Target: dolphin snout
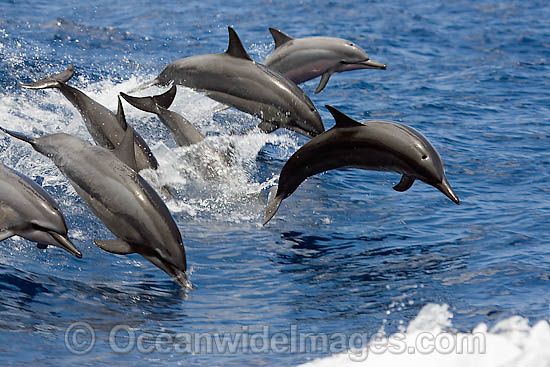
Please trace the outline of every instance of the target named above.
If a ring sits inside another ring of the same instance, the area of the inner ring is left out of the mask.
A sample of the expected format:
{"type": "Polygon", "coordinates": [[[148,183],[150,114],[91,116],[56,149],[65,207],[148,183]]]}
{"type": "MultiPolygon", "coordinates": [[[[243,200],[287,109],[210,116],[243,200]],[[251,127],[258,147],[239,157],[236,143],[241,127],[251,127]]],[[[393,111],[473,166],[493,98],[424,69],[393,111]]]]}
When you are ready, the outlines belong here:
{"type": "Polygon", "coordinates": [[[368,60],[358,63],[358,65],[360,65],[365,68],[372,69],[379,69],[386,70],[387,68],[387,66],[386,65],[369,59],[370,60],[368,60]]]}
{"type": "Polygon", "coordinates": [[[437,184],[433,185],[435,187],[439,190],[451,200],[458,205],[459,203],[460,205],[460,201],[458,197],[448,182],[445,176],[443,178],[442,182],[437,184]]]}
{"type": "Polygon", "coordinates": [[[82,254],[72,243],[66,236],[64,236],[52,231],[48,231],[48,232],[53,238],[56,242],[58,247],[64,249],[78,258],[82,258],[82,254]]]}

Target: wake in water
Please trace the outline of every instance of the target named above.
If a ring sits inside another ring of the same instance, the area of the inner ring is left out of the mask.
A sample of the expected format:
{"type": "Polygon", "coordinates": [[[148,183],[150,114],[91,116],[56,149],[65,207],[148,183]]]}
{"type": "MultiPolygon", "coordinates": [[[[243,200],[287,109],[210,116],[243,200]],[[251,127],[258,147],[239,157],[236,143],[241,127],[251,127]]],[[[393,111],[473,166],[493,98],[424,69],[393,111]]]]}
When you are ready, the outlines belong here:
{"type": "Polygon", "coordinates": [[[366,347],[303,364],[301,367],[352,367],[359,366],[378,367],[405,366],[434,367],[441,366],[454,367],[473,366],[498,367],[547,366],[550,362],[550,352],[548,348],[550,341],[550,324],[543,320],[530,327],[528,320],[518,315],[501,321],[489,330],[486,324],[481,323],[469,333],[457,332],[452,327],[452,315],[448,305],[427,304],[420,311],[416,318],[411,321],[408,326],[397,333],[385,336],[383,331],[371,339],[366,347]]]}
{"type": "MultiPolygon", "coordinates": [[[[172,108],[188,118],[195,126],[208,135],[204,141],[188,147],[176,147],[168,131],[154,116],[131,107],[125,108],[127,121],[139,131],[152,149],[160,164],[158,171],[146,170],[140,172],[158,192],[165,186],[171,187],[176,196],[166,203],[171,211],[193,217],[210,217],[232,221],[244,221],[257,220],[261,217],[265,200],[263,190],[273,185],[276,177],[269,178],[264,183],[257,173],[256,159],[260,150],[268,143],[287,155],[298,147],[298,143],[288,134],[266,134],[256,131],[243,135],[238,135],[239,130],[250,128],[256,124],[255,119],[235,111],[224,111],[214,116],[214,111],[219,105],[215,102],[186,88],[180,88],[172,108]]],[[[53,90],[29,92],[21,90],[16,93],[2,96],[3,102],[0,108],[0,116],[3,126],[33,136],[63,132],[91,141],[78,112],[59,92],[53,90]]],[[[40,177],[44,184],[69,193],[74,198],[78,197],[73,189],[49,161],[21,144],[11,142],[7,137],[0,140],[0,159],[34,178],[40,177]]],[[[111,110],[116,110],[118,92],[130,90],[142,82],[137,76],[121,83],[110,80],[90,82],[78,74],[73,80],[84,93],[111,110]]],[[[161,89],[153,88],[147,93],[159,93],[161,89]]]]}

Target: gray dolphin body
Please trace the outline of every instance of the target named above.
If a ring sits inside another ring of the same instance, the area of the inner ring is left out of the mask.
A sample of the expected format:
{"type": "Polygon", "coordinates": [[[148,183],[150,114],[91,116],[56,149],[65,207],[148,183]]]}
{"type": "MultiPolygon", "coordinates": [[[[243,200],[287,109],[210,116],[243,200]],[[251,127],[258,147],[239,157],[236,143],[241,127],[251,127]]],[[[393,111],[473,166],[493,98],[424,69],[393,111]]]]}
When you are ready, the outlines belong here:
{"type": "Polygon", "coordinates": [[[134,97],[120,92],[121,97],[133,106],[144,111],[156,114],[163,123],[170,131],[177,144],[182,147],[193,145],[205,139],[205,136],[185,118],[176,112],[168,110],[175,97],[176,91],[176,86],[172,86],[169,91],[161,95],[146,97],[134,97]]]}
{"type": "Polygon", "coordinates": [[[352,119],[330,106],[326,106],[335,118],[336,126],[306,143],[292,155],[282,169],[278,187],[272,188],[269,196],[264,225],[273,217],[283,200],[291,195],[306,178],[328,170],[340,168],[356,168],[381,171],[393,171],[403,175],[399,183],[393,188],[397,191],[406,191],[411,187],[416,179],[420,180],[438,189],[455,203],[459,205],[459,199],[452,189],[445,176],[443,162],[439,154],[424,136],[412,128],[390,121],[373,120],[362,124],[352,119]]]}
{"type": "Polygon", "coordinates": [[[310,137],[316,136],[325,130],[321,118],[312,102],[296,84],[279,73],[253,61],[247,53],[234,30],[229,26],[229,47],[225,53],[200,55],[180,59],[170,64],[162,71],[158,77],[143,86],[158,85],[166,85],[173,83],[188,87],[204,93],[212,99],[258,117],[263,121],[259,126],[264,132],[270,132],[282,127],[310,137]]]}
{"type": "MultiPolygon", "coordinates": [[[[65,84],[74,74],[74,69],[71,64],[66,70],[58,74],[47,77],[36,82],[25,84],[21,84],[22,87],[30,89],[40,89],[55,88],[60,90],[63,95],[67,98],[80,113],[89,132],[96,144],[108,149],[113,149],[118,146],[124,135],[126,126],[121,126],[120,119],[108,109],[104,106],[90,98],[86,94],[75,88],[65,84]]],[[[134,131],[136,161],[138,170],[149,168],[154,169],[158,169],[158,163],[151,150],[145,141],[138,133],[134,131]]]]}
{"type": "Polygon", "coordinates": [[[350,41],[344,39],[331,37],[317,37],[293,38],[278,30],[269,28],[275,42],[275,50],[265,59],[264,64],[270,68],[279,72],[298,84],[322,75],[321,81],[315,91],[316,94],[323,90],[328,82],[331,75],[336,72],[342,72],[363,69],[386,69],[386,65],[371,60],[366,52],[350,41]]]}
{"type": "Polygon", "coordinates": [[[93,146],[81,139],[64,133],[54,134],[38,138],[29,138],[21,134],[3,129],[6,133],[31,144],[36,151],[52,159],[54,163],[67,178],[80,196],[94,213],[117,238],[112,240],[93,240],[99,247],[106,251],[117,254],[125,254],[138,253],[171,276],[182,285],[188,287],[189,283],[185,274],[186,268],[186,257],[180,232],[167,208],[156,192],[137,172],[124,162],[135,159],[132,129],[129,125],[125,135],[119,146],[113,151],[97,146],[93,146]]]}
{"type": "Polygon", "coordinates": [[[15,235],[22,237],[30,241],[37,242],[39,247],[43,248],[52,245],[63,249],[81,259],[82,254],[71,242],[67,236],[67,228],[65,219],[58,206],[42,187],[32,180],[20,173],[0,163],[0,242],[15,235]]]}

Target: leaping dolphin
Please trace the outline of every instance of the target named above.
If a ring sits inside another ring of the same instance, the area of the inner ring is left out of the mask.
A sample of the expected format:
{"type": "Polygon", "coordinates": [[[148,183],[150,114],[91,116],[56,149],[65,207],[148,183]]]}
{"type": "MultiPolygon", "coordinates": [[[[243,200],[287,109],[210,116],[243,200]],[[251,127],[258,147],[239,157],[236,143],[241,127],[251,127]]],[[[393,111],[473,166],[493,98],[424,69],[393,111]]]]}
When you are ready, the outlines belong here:
{"type": "Polygon", "coordinates": [[[70,182],[75,190],[92,211],[117,238],[110,240],[93,239],[96,245],[106,251],[121,255],[138,253],[171,276],[184,287],[190,286],[186,276],[186,256],[180,232],[165,204],[154,190],[131,166],[131,160],[135,161],[133,128],[129,125],[120,144],[112,151],[99,146],[92,146],[87,142],[71,135],[61,133],[35,138],[31,138],[19,133],[0,128],[10,135],[28,143],[38,152],[50,158],[70,182]]]}
{"type": "Polygon", "coordinates": [[[315,91],[316,94],[322,91],[328,82],[331,75],[336,72],[342,72],[361,69],[385,69],[387,65],[371,60],[366,52],[352,42],[344,39],[331,37],[316,37],[294,38],[274,28],[269,28],[275,43],[275,50],[265,59],[264,64],[268,67],[281,73],[297,84],[304,82],[322,75],[320,82],[315,91]]]}
{"type": "Polygon", "coordinates": [[[15,235],[37,243],[39,248],[45,248],[50,245],[64,249],[78,258],[82,258],[81,252],[72,244],[67,235],[68,230],[65,219],[59,207],[43,188],[31,179],[16,171],[6,166],[0,162],[0,242],[15,235]]]}
{"type": "Polygon", "coordinates": [[[452,201],[459,205],[459,199],[446,179],[442,159],[436,150],[423,135],[411,128],[395,122],[378,120],[367,121],[364,125],[352,119],[331,106],[325,105],[335,119],[336,125],[326,132],[312,139],[295,152],[284,165],[280,174],[278,186],[271,188],[268,200],[264,225],[274,216],[283,200],[291,195],[306,178],[328,170],[343,168],[358,168],[367,170],[390,171],[402,174],[400,182],[393,188],[397,191],[406,191],[411,187],[416,179],[420,180],[438,189],[452,201]]]}
{"type": "MultiPolygon", "coordinates": [[[[95,101],[79,90],[66,84],[74,74],[74,67],[70,64],[66,70],[58,74],[52,75],[32,83],[22,83],[21,86],[28,89],[40,89],[55,88],[60,90],[63,95],[67,98],[80,113],[89,132],[96,144],[107,149],[114,149],[122,140],[126,127],[121,125],[121,119],[104,106],[95,101]]],[[[158,163],[151,150],[145,141],[138,133],[134,131],[136,161],[138,170],[149,168],[154,169],[158,169],[158,163]]],[[[117,114],[121,114],[120,105],[117,114]]]]}
{"type": "Polygon", "coordinates": [[[279,73],[253,61],[244,48],[237,34],[232,28],[228,26],[229,34],[229,45],[227,51],[221,54],[209,54],[192,56],[178,60],[170,64],[153,80],[137,88],[141,89],[153,85],[167,85],[174,83],[202,92],[214,100],[255,116],[262,120],[259,126],[264,132],[271,132],[282,127],[310,137],[316,136],[325,130],[321,118],[312,102],[296,84],[279,73]]]}

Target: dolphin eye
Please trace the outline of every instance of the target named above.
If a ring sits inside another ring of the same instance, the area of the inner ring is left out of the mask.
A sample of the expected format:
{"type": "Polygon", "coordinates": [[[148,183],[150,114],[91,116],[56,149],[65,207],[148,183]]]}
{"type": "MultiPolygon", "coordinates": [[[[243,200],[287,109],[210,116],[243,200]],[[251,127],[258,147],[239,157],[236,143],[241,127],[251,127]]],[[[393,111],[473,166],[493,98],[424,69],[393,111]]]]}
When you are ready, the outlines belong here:
{"type": "Polygon", "coordinates": [[[422,157],[422,160],[426,160],[428,158],[427,155],[423,154],[425,155],[422,155],[421,159],[422,157]]]}

